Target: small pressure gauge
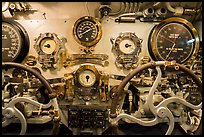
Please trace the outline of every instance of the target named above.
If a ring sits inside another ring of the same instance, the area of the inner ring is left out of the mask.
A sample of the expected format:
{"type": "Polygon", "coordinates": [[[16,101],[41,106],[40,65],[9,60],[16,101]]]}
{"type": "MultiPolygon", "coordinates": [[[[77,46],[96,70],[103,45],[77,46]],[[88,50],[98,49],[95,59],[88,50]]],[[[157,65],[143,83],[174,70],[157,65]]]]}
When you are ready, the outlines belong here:
{"type": "Polygon", "coordinates": [[[89,87],[93,86],[96,81],[96,76],[94,72],[90,70],[85,70],[79,74],[78,80],[81,85],[85,87],[89,87]]]}
{"type": "Polygon", "coordinates": [[[99,77],[100,77],[99,73],[95,67],[91,65],[86,65],[82,66],[76,71],[75,76],[75,81],[79,86],[87,88],[92,87],[96,87],[98,85],[99,81],[99,77]]]}

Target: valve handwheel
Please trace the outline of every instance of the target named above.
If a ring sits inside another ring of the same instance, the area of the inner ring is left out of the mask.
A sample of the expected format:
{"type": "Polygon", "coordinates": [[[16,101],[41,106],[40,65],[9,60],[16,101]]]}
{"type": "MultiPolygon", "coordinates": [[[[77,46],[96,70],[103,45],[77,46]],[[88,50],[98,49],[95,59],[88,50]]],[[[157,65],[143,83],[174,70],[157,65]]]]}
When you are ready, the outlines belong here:
{"type": "MultiPolygon", "coordinates": [[[[156,106],[154,106],[153,102],[153,98],[154,92],[156,89],[158,85],[161,80],[162,74],[160,67],[165,67],[165,69],[168,69],[173,67],[175,71],[181,71],[189,75],[193,80],[198,87],[198,91],[201,96],[202,96],[202,83],[200,79],[190,70],[183,65],[179,64],[174,61],[169,62],[167,61],[159,61],[155,62],[151,62],[140,66],[135,69],[125,77],[118,87],[117,91],[114,95],[114,97],[111,105],[110,114],[110,121],[112,125],[112,126],[116,126],[119,120],[123,118],[126,118],[134,122],[144,126],[152,126],[158,124],[162,119],[167,118],[168,118],[168,122],[169,126],[168,130],[166,131],[166,135],[168,135],[172,133],[173,132],[175,120],[173,115],[171,111],[167,106],[169,104],[173,102],[177,102],[192,110],[202,110],[202,101],[201,99],[198,103],[200,104],[193,104],[189,102],[188,103],[185,99],[173,96],[168,98],[166,98],[162,101],[156,106]],[[117,104],[119,100],[119,96],[121,95],[124,90],[123,90],[127,83],[136,75],[144,70],[150,68],[156,68],[157,72],[157,76],[151,88],[147,97],[147,102],[149,110],[150,110],[155,117],[154,119],[149,121],[145,120],[145,121],[128,114],[124,113],[120,114],[117,114],[116,110],[117,108],[117,104]]],[[[193,132],[193,134],[202,134],[202,115],[201,113],[201,118],[198,126],[193,132]]]]}
{"type": "MultiPolygon", "coordinates": [[[[32,74],[41,81],[45,88],[47,89],[50,100],[48,104],[43,104],[31,99],[24,97],[16,97],[16,98],[11,100],[6,106],[2,106],[2,117],[3,115],[2,123],[2,127],[4,127],[12,123],[16,116],[19,119],[21,123],[21,130],[20,135],[24,135],[26,133],[27,127],[27,123],[25,118],[21,111],[16,108],[15,105],[20,102],[24,102],[29,103],[35,106],[44,108],[48,108],[51,106],[55,107],[54,108],[54,110],[58,111],[59,109],[58,104],[56,98],[56,96],[53,92],[52,94],[52,89],[51,87],[44,77],[38,72],[33,69],[18,63],[8,62],[4,62],[2,63],[2,67],[3,69],[14,68],[19,68],[31,73],[32,74]]],[[[56,119],[61,119],[60,118],[58,114],[58,118],[55,117],[54,120],[56,123],[56,119]]]]}

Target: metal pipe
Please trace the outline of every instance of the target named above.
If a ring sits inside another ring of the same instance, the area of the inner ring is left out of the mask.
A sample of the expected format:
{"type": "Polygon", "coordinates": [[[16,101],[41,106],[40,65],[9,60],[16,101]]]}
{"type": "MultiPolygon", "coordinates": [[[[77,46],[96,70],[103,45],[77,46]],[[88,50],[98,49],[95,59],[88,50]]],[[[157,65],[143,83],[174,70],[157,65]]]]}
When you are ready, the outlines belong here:
{"type": "Polygon", "coordinates": [[[125,2],[126,7],[124,12],[127,13],[127,9],[129,8],[129,3],[127,2],[125,2]]]}
{"type": "Polygon", "coordinates": [[[4,2],[4,6],[2,8],[2,12],[6,11],[9,7],[10,3],[11,2],[4,2]]]}
{"type": "Polygon", "coordinates": [[[122,2],[120,2],[120,8],[118,12],[113,13],[109,13],[109,16],[112,16],[120,14],[122,11],[123,9],[124,11],[124,3],[122,2]]]}
{"type": "Polygon", "coordinates": [[[144,9],[143,12],[144,17],[150,17],[154,15],[154,9],[150,7],[151,8],[144,9]]]}
{"type": "Polygon", "coordinates": [[[133,3],[131,1],[130,4],[129,12],[130,14],[133,8],[133,3]]]}
{"type": "Polygon", "coordinates": [[[164,8],[161,8],[157,9],[155,13],[157,17],[165,17],[167,13],[167,10],[164,8]]]}
{"type": "Polygon", "coordinates": [[[165,3],[168,10],[174,13],[176,12],[176,9],[171,6],[170,2],[167,2],[165,3]]]}

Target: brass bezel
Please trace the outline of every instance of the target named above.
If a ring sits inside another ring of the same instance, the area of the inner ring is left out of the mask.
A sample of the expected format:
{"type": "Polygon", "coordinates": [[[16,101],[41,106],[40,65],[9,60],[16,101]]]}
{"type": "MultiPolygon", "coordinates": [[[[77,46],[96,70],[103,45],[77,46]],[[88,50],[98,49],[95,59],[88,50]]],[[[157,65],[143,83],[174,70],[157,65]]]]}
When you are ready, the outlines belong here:
{"type": "Polygon", "coordinates": [[[96,81],[95,82],[91,87],[93,86],[96,87],[99,85],[100,75],[98,71],[94,66],[90,65],[83,65],[85,66],[81,66],[75,73],[75,78],[74,78],[76,83],[78,83],[76,84],[82,86],[80,87],[84,87],[84,86],[80,84],[79,79],[78,81],[79,77],[80,73],[81,73],[86,70],[90,70],[91,71],[95,74],[96,78],[96,81]]]}
{"type": "Polygon", "coordinates": [[[102,36],[102,28],[100,23],[99,20],[93,17],[89,16],[85,16],[80,18],[75,22],[73,29],[73,32],[74,38],[77,42],[78,43],[83,46],[90,47],[96,45],[100,40],[102,36]],[[86,20],[89,20],[94,22],[96,25],[98,32],[97,36],[95,40],[91,42],[83,42],[79,40],[76,33],[77,33],[76,30],[77,32],[77,27],[79,24],[80,23],[86,20]]]}
{"type": "Polygon", "coordinates": [[[157,51],[156,46],[156,41],[157,35],[161,28],[162,28],[166,25],[172,23],[177,23],[184,24],[184,25],[192,34],[195,39],[195,43],[194,52],[193,50],[189,58],[185,60],[180,64],[184,64],[188,62],[192,62],[195,58],[199,50],[199,45],[200,47],[198,34],[197,32],[193,25],[190,23],[192,22],[190,22],[185,19],[177,17],[172,17],[170,18],[169,18],[165,20],[163,20],[163,21],[153,28],[152,33],[150,35],[150,39],[149,44],[148,46],[151,51],[153,55],[156,60],[162,60],[166,61],[165,60],[161,58],[157,51]]]}

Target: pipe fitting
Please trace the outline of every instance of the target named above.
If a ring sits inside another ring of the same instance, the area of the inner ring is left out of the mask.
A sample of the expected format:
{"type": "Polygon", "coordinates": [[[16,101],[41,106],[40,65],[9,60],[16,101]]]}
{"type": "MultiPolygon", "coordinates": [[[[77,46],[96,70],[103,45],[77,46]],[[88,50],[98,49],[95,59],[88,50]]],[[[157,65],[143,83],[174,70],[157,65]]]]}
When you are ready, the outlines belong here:
{"type": "Polygon", "coordinates": [[[2,12],[6,12],[4,11],[8,10],[10,3],[8,2],[4,2],[4,5],[2,5],[2,12]]]}
{"type": "Polygon", "coordinates": [[[148,8],[144,10],[143,11],[143,16],[146,17],[152,17],[154,14],[154,9],[152,8],[148,8]]]}
{"type": "Polygon", "coordinates": [[[164,7],[157,9],[155,13],[157,17],[165,17],[167,13],[167,12],[166,8],[162,8],[164,7]]]}

